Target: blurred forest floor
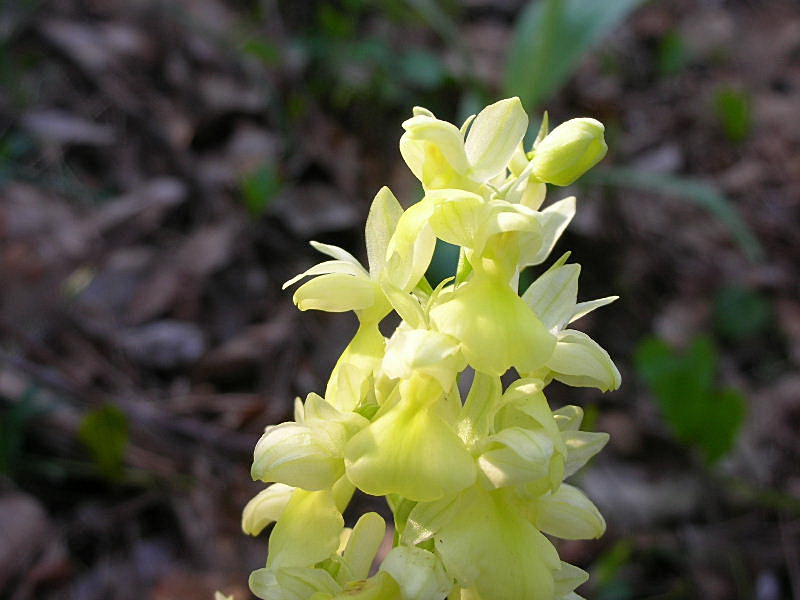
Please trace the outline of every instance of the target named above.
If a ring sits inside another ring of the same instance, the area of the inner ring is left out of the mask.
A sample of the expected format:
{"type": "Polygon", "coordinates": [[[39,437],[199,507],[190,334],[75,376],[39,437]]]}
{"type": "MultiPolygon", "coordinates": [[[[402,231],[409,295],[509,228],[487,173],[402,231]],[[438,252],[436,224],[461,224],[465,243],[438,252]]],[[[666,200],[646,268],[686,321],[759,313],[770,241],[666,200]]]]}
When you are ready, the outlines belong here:
{"type": "MultiPolygon", "coordinates": [[[[428,2],[225,2],[221,0],[13,1],[0,4],[0,511],[0,599],[208,599],[216,588],[248,599],[247,574],[264,563],[267,540],[247,538],[239,529],[240,509],[262,486],[249,480],[251,450],[266,425],[289,418],[294,396],[322,390],[330,369],[355,327],[351,316],[297,312],[280,284],[317,260],[307,240],[336,243],[363,257],[363,224],[372,195],[385,183],[408,205],[421,194],[396,147],[412,105],[424,105],[446,120],[462,119],[466,107],[497,99],[511,32],[524,4],[516,0],[471,0],[440,5],[459,42],[456,49],[429,26],[428,2]]],[[[611,432],[611,442],[580,482],[609,520],[603,540],[560,544],[561,557],[593,572],[582,594],[593,599],[800,599],[800,79],[800,5],[789,0],[767,2],[666,0],[647,3],[594,49],[547,107],[552,122],[591,115],[606,123],[610,153],[604,164],[635,169],[645,179],[682,175],[713,181],[763,246],[763,258],[749,260],[721,221],[694,204],[652,191],[587,182],[577,187],[579,214],[559,245],[583,265],[581,299],[620,294],[621,300],[579,324],[606,348],[624,373],[622,390],[606,395],[552,385],[551,404],[580,403],[594,429],[611,432]],[[688,426],[673,414],[667,391],[697,411],[688,426]],[[734,437],[718,446],[720,461],[704,460],[719,424],[734,437]],[[713,389],[735,388],[747,407],[740,425],[735,404],[713,389]],[[648,372],[671,372],[665,393],[646,384],[648,372]]]]}

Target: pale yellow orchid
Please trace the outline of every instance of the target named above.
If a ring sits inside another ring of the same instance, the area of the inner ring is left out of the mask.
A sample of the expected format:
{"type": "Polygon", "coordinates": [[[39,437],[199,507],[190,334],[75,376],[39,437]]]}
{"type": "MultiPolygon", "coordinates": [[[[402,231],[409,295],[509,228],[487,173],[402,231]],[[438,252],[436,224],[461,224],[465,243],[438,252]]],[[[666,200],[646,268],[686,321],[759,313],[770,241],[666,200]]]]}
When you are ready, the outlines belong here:
{"type": "Polygon", "coordinates": [[[440,296],[440,301],[429,311],[433,326],[439,331],[460,341],[464,355],[468,362],[475,370],[500,376],[513,366],[520,372],[532,372],[544,365],[550,357],[555,346],[555,338],[543,325],[532,310],[503,279],[485,273],[474,277],[454,290],[440,296]]]}
{"type": "Polygon", "coordinates": [[[479,191],[496,177],[505,175],[506,168],[516,147],[523,137],[527,128],[527,118],[519,98],[514,97],[494,103],[483,110],[475,117],[471,117],[460,129],[449,123],[438,119],[427,109],[415,108],[413,117],[402,124],[405,131],[400,141],[400,150],[407,164],[426,190],[452,188],[473,191],[479,191]]]}
{"type": "Polygon", "coordinates": [[[478,598],[554,598],[554,572],[561,567],[555,548],[517,509],[515,500],[503,489],[487,491],[478,484],[453,497],[430,503],[420,503],[410,512],[408,532],[414,532],[415,536],[407,536],[408,542],[417,544],[430,538],[447,571],[461,588],[476,592],[478,598]]]}
{"type": "Polygon", "coordinates": [[[606,521],[584,492],[566,481],[608,442],[608,434],[581,431],[582,410],[571,405],[552,412],[543,390],[553,380],[605,390],[619,387],[619,373],[606,352],[585,334],[567,325],[617,297],[577,303],[578,265],[567,264],[565,254],[519,296],[520,271],[544,263],[577,210],[574,196],[545,205],[547,185],[569,185],[606,154],[603,125],[592,119],[572,119],[550,131],[546,115],[531,151],[522,148],[528,120],[517,97],[492,104],[457,128],[419,107],[403,125],[400,152],[424,189],[424,198],[404,211],[388,188],[381,189],[372,202],[365,231],[368,269],[342,248],[311,242],[315,248],[331,257],[285,283],[311,278],[295,291],[294,300],[300,310],[355,311],[360,326],[334,367],[323,397],[310,393],[304,403],[296,400],[294,421],[268,427],[255,448],[252,476],[272,484],[249,502],[242,516],[242,529],[254,536],[273,523],[266,566],[253,572],[249,585],[263,600],[581,600],[574,590],[588,578],[584,571],[561,561],[545,534],[566,539],[588,539],[603,535],[606,521]],[[363,514],[351,531],[341,517],[356,489],[387,498],[394,517],[394,544],[380,565],[372,565],[387,526],[376,513],[363,514]],[[438,239],[461,247],[457,272],[433,289],[424,278],[438,239]],[[468,394],[462,403],[459,379],[469,365],[475,372],[468,394]],[[378,325],[393,310],[401,320],[386,338],[378,325]],[[504,389],[500,379],[513,369],[521,376],[504,389]]]}
{"type": "Polygon", "coordinates": [[[415,373],[409,381],[402,381],[398,387],[396,403],[385,405],[374,421],[351,439],[345,449],[346,476],[360,489],[372,495],[396,494],[417,501],[430,501],[472,485],[476,477],[476,468],[473,458],[452,428],[440,415],[438,408],[444,398],[441,388],[434,378],[415,373]]]}
{"type": "Polygon", "coordinates": [[[602,391],[617,389],[621,382],[620,374],[607,352],[583,332],[566,328],[571,323],[599,307],[609,304],[619,298],[615,296],[577,303],[577,291],[580,266],[576,264],[566,264],[567,253],[528,287],[522,298],[540,318],[546,328],[557,337],[555,348],[545,364],[544,373],[565,384],[581,387],[596,387],[602,391]]]}
{"type": "Polygon", "coordinates": [[[352,529],[344,528],[344,521],[333,494],[327,491],[310,492],[298,489],[293,491],[288,502],[282,511],[270,538],[266,567],[252,572],[250,579],[250,588],[256,596],[265,600],[290,600],[354,598],[364,600],[402,600],[400,587],[386,571],[369,578],[370,569],[384,536],[386,527],[383,518],[375,512],[363,514],[352,529]]]}
{"type": "Polygon", "coordinates": [[[328,490],[344,473],[344,449],[348,440],[370,423],[362,416],[353,412],[341,412],[312,392],[304,405],[298,402],[295,421],[268,427],[256,445],[251,473],[252,477],[267,482],[277,482],[310,490],[328,490]]]}
{"type": "MultiPolygon", "coordinates": [[[[326,399],[334,406],[343,410],[352,410],[366,395],[368,382],[383,355],[385,341],[378,328],[378,324],[392,309],[380,286],[381,277],[386,275],[387,251],[399,222],[404,215],[399,203],[389,189],[384,187],[376,195],[371,206],[365,231],[369,270],[365,269],[356,258],[342,248],[311,241],[314,248],[334,259],[314,266],[286,282],[284,289],[305,277],[314,277],[295,291],[293,299],[300,310],[314,309],[332,312],[354,311],[359,318],[359,327],[353,339],[341,355],[331,374],[325,393],[326,399]]],[[[404,251],[397,252],[392,247],[392,264],[407,266],[409,257],[404,251]]],[[[419,273],[419,278],[427,267],[427,261],[419,273]]],[[[433,251],[433,237],[431,237],[430,255],[433,251]]]]}

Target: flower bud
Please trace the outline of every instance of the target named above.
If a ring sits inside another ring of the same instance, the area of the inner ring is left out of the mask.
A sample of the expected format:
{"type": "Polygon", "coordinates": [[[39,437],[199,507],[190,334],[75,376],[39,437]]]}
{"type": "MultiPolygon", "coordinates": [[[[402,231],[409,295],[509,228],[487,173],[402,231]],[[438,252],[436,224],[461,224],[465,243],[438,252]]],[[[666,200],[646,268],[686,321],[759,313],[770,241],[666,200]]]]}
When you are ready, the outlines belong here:
{"type": "Polygon", "coordinates": [[[560,186],[569,185],[600,161],[606,155],[607,147],[604,138],[604,125],[598,121],[590,118],[575,118],[559,125],[542,140],[535,149],[533,159],[533,172],[537,178],[545,182],[560,186]]]}

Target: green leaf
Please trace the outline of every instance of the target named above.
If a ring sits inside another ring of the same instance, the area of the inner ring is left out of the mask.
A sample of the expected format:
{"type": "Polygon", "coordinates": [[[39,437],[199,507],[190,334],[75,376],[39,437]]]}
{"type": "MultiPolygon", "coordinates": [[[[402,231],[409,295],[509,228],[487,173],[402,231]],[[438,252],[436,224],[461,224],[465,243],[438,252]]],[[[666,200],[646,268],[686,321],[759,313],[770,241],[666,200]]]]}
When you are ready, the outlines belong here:
{"type": "Polygon", "coordinates": [[[506,69],[504,96],[518,95],[529,112],[533,111],[555,94],[572,74],[580,61],[594,45],[612,30],[632,11],[644,1],[640,0],[542,0],[530,3],[523,11],[513,34],[506,69]]]}
{"type": "Polygon", "coordinates": [[[756,291],[738,286],[726,286],[720,290],[715,299],[714,312],[714,327],[724,337],[734,340],[744,340],[752,338],[763,332],[769,327],[772,317],[772,311],[770,303],[756,291]]]}
{"type": "Polygon", "coordinates": [[[763,261],[764,251],[760,243],[727,198],[710,183],[687,177],[647,172],[624,168],[598,168],[586,174],[582,180],[583,182],[617,187],[623,187],[641,190],[688,201],[706,210],[724,224],[747,257],[753,262],[763,261]]]}
{"type": "Polygon", "coordinates": [[[435,89],[443,83],[448,73],[446,67],[437,55],[432,52],[418,49],[412,49],[400,56],[399,67],[401,75],[406,82],[425,90],[435,89]]]}
{"type": "Polygon", "coordinates": [[[713,387],[716,368],[716,352],[709,338],[697,336],[685,353],[676,353],[664,341],[655,338],[646,340],[640,344],[635,354],[635,366],[638,373],[650,388],[668,424],[680,441],[699,448],[710,463],[721,457],[731,449],[744,417],[745,403],[742,395],[733,390],[720,390],[713,387]]]}
{"type": "Polygon", "coordinates": [[[23,394],[20,399],[9,407],[4,409],[0,414],[0,473],[12,476],[17,472],[22,454],[25,435],[32,418],[36,416],[38,409],[34,401],[35,389],[29,388],[23,394]]]}
{"type": "Polygon", "coordinates": [[[128,421],[126,415],[114,405],[106,404],[89,412],[84,418],[78,430],[78,436],[81,441],[88,449],[98,470],[102,475],[111,479],[118,479],[122,471],[124,454],[128,441],[128,421]]]}
{"type": "Polygon", "coordinates": [[[749,134],[751,127],[751,114],[749,97],[743,91],[730,87],[718,89],[714,99],[714,106],[717,117],[727,138],[733,142],[742,142],[749,134]]]}
{"type": "Polygon", "coordinates": [[[443,8],[442,3],[436,0],[406,0],[406,2],[412,10],[418,14],[429,28],[435,32],[448,46],[456,49],[462,57],[465,63],[469,64],[469,54],[466,50],[463,36],[458,24],[450,14],[443,8]]]}
{"type": "Polygon", "coordinates": [[[716,353],[709,339],[697,336],[693,341],[686,355],[678,354],[662,340],[655,338],[647,339],[639,345],[635,355],[636,370],[658,397],[669,399],[667,403],[684,404],[696,403],[711,390],[716,366],[716,353]]]}
{"type": "Polygon", "coordinates": [[[620,540],[598,557],[591,570],[590,578],[597,589],[595,600],[631,600],[634,596],[629,584],[625,581],[623,572],[626,566],[632,562],[633,549],[630,540],[620,540]]]}
{"type": "Polygon", "coordinates": [[[658,71],[662,77],[665,77],[677,74],[683,69],[687,61],[687,51],[683,40],[678,31],[672,30],[665,34],[659,43],[657,51],[657,59],[658,71]]]}
{"type": "Polygon", "coordinates": [[[241,181],[240,188],[245,205],[252,216],[257,217],[261,217],[280,189],[281,183],[278,175],[273,165],[266,164],[261,167],[252,173],[243,177],[241,181]]]}
{"type": "Polygon", "coordinates": [[[732,389],[715,390],[708,399],[707,408],[709,412],[715,418],[708,418],[704,424],[704,428],[698,441],[709,462],[714,462],[726,454],[732,447],[746,415],[746,405],[744,397],[739,391],[732,389]]]}
{"type": "Polygon", "coordinates": [[[251,38],[243,42],[242,47],[242,51],[257,58],[266,65],[271,66],[277,65],[281,59],[281,53],[279,47],[275,44],[263,38],[251,38]]]}

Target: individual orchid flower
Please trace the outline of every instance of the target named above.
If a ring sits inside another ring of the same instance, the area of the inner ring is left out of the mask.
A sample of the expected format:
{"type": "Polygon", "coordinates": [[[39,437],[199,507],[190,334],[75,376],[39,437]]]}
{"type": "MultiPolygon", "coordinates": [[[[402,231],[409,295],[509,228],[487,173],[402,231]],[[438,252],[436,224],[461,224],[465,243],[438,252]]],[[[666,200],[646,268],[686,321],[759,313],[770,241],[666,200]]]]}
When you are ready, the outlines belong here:
{"type": "Polygon", "coordinates": [[[589,539],[601,537],[607,527],[605,521],[597,508],[581,490],[563,482],[556,490],[541,496],[534,502],[531,508],[533,522],[539,530],[552,536],[564,539],[589,539]]]}
{"type": "Polygon", "coordinates": [[[349,441],[345,449],[345,461],[347,476],[358,488],[372,495],[396,494],[415,501],[431,501],[469,486],[475,481],[476,469],[473,458],[452,428],[440,415],[438,410],[444,395],[436,379],[415,373],[410,380],[403,381],[398,385],[395,403],[387,403],[372,422],[349,441]]]}
{"type": "Polygon", "coordinates": [[[621,381],[619,372],[606,351],[583,332],[566,328],[569,324],[599,307],[609,304],[619,298],[615,296],[577,303],[577,291],[580,266],[576,264],[565,264],[569,254],[565,254],[556,263],[529,286],[522,298],[540,318],[545,326],[557,339],[555,347],[544,366],[553,378],[566,384],[581,387],[596,387],[602,391],[618,389],[621,381]]]}
{"type": "Polygon", "coordinates": [[[344,598],[402,600],[398,584],[385,572],[371,578],[367,577],[385,532],[385,521],[375,512],[363,514],[351,530],[344,527],[344,522],[332,493],[327,491],[309,492],[299,489],[294,491],[288,503],[283,510],[270,538],[269,551],[266,567],[252,572],[249,585],[254,594],[265,600],[325,599],[344,598]]]}
{"type": "Polygon", "coordinates": [[[426,190],[453,188],[478,191],[495,177],[504,175],[506,167],[517,145],[523,137],[527,128],[527,118],[519,98],[515,97],[494,103],[481,111],[476,117],[468,119],[460,130],[451,124],[435,118],[433,114],[425,109],[415,108],[413,117],[403,123],[404,133],[400,141],[401,154],[414,175],[420,180],[426,190]]]}
{"type": "Polygon", "coordinates": [[[608,433],[583,431],[579,430],[583,416],[583,410],[576,406],[566,406],[553,412],[553,416],[557,424],[567,451],[564,476],[568,477],[574,474],[581,468],[607,444],[609,437],[608,433]]]}
{"type": "MultiPolygon", "coordinates": [[[[366,386],[383,353],[385,341],[377,325],[391,310],[379,284],[386,260],[387,248],[403,214],[402,208],[390,190],[385,186],[376,195],[371,206],[365,231],[369,270],[365,269],[356,258],[342,248],[311,241],[314,248],[334,259],[316,265],[286,282],[283,289],[306,277],[314,277],[295,291],[293,299],[300,310],[315,309],[333,312],[354,311],[359,318],[359,327],[353,339],[342,354],[332,372],[325,394],[330,403],[343,410],[352,410],[366,394],[366,386]]],[[[402,254],[395,262],[405,264],[408,257],[402,254]]]]}
{"type": "Polygon", "coordinates": [[[296,416],[297,420],[268,427],[255,447],[253,464],[251,470],[253,478],[268,482],[273,481],[310,490],[328,490],[344,473],[344,448],[350,438],[370,423],[364,417],[354,412],[340,412],[315,393],[308,396],[305,405],[299,404],[296,416]]]}
{"type": "MultiPolygon", "coordinates": [[[[274,483],[263,490],[250,500],[243,511],[242,520],[242,528],[245,533],[256,536],[269,525],[279,520],[297,488],[281,483],[274,483]]],[[[343,513],[352,498],[355,488],[346,477],[342,477],[332,485],[331,492],[338,511],[343,513]]]]}
{"type": "Polygon", "coordinates": [[[542,224],[544,220],[539,212],[518,204],[499,199],[484,200],[481,196],[460,190],[436,190],[427,193],[420,204],[430,204],[430,224],[436,236],[446,242],[461,246],[470,265],[476,271],[489,273],[510,280],[516,273],[518,262],[523,252],[527,255],[539,252],[543,241],[542,224]]]}
{"type": "Polygon", "coordinates": [[[532,372],[541,367],[549,360],[555,346],[555,337],[543,325],[533,310],[523,301],[505,280],[483,273],[474,277],[454,290],[441,294],[439,302],[430,310],[430,317],[433,325],[437,330],[458,340],[462,346],[462,351],[467,361],[475,370],[500,376],[513,366],[520,372],[532,372]]]}
{"type": "Polygon", "coordinates": [[[533,379],[518,379],[505,391],[500,400],[500,407],[495,414],[491,431],[483,442],[478,464],[489,481],[496,487],[523,486],[526,494],[536,495],[558,488],[564,478],[567,449],[542,390],[543,382],[533,379]]]}
{"type": "Polygon", "coordinates": [[[447,393],[452,386],[458,373],[465,369],[466,363],[461,353],[458,340],[450,336],[431,330],[399,327],[388,341],[382,365],[382,372],[392,379],[410,379],[415,372],[432,378],[438,382],[443,392],[447,393]]]}
{"type": "Polygon", "coordinates": [[[552,598],[554,593],[553,572],[561,567],[555,548],[517,509],[516,503],[504,489],[489,491],[476,484],[456,496],[435,502],[418,504],[410,513],[406,541],[411,546],[432,538],[436,552],[440,555],[446,570],[461,588],[474,591],[481,598],[552,598]]]}
{"type": "Polygon", "coordinates": [[[330,491],[307,491],[298,489],[294,491],[270,537],[267,563],[265,568],[254,571],[250,577],[250,588],[257,597],[267,600],[282,598],[307,598],[317,591],[338,591],[339,587],[330,573],[314,565],[325,560],[337,551],[344,522],[330,491]]]}

